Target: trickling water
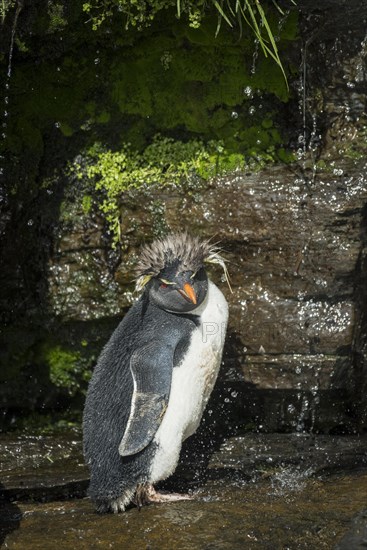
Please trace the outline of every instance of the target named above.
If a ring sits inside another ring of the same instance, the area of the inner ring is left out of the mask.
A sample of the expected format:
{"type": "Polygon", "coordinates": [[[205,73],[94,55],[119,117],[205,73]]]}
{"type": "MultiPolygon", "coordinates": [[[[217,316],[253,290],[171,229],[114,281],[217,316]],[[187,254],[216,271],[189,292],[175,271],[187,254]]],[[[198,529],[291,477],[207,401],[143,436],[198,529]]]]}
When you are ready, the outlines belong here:
{"type": "Polygon", "coordinates": [[[309,407],[309,401],[306,395],[300,392],[297,396],[298,401],[301,403],[300,410],[297,421],[297,424],[295,430],[296,434],[300,434],[304,433],[305,429],[305,423],[307,419],[309,407]]]}
{"type": "Polygon", "coordinates": [[[254,41],[254,52],[252,58],[251,74],[254,75],[256,72],[256,65],[259,54],[259,40],[256,38],[254,41]]]}
{"type": "Polygon", "coordinates": [[[306,486],[307,482],[314,472],[312,467],[304,469],[294,466],[287,466],[275,473],[271,478],[272,493],[278,496],[283,496],[288,494],[291,492],[298,492],[303,490],[306,486]]]}
{"type": "Polygon", "coordinates": [[[308,48],[313,37],[305,41],[302,51],[301,67],[298,86],[299,103],[299,107],[302,123],[302,128],[298,138],[298,147],[296,154],[298,161],[303,162],[303,168],[306,168],[307,157],[310,156],[312,164],[311,166],[312,172],[310,183],[314,183],[317,169],[316,158],[318,148],[319,148],[321,137],[318,126],[317,110],[312,108],[313,98],[308,96],[308,48]],[[311,118],[312,122],[311,128],[308,125],[308,118],[311,118]]]}
{"type": "Polygon", "coordinates": [[[306,130],[306,118],[307,106],[306,102],[307,98],[306,96],[307,76],[307,45],[308,47],[307,40],[303,48],[302,57],[302,70],[300,76],[301,82],[300,80],[302,94],[301,96],[302,104],[301,102],[302,115],[303,129],[302,140],[299,142],[302,147],[302,154],[300,160],[306,156],[307,137],[306,130]]]}
{"type": "Polygon", "coordinates": [[[23,7],[23,0],[17,0],[13,23],[9,48],[9,52],[7,70],[6,78],[5,83],[5,89],[4,106],[3,115],[2,132],[1,137],[5,140],[7,136],[6,131],[8,123],[7,122],[9,115],[9,104],[10,82],[12,71],[12,66],[14,46],[15,37],[18,19],[20,13],[23,7]]]}

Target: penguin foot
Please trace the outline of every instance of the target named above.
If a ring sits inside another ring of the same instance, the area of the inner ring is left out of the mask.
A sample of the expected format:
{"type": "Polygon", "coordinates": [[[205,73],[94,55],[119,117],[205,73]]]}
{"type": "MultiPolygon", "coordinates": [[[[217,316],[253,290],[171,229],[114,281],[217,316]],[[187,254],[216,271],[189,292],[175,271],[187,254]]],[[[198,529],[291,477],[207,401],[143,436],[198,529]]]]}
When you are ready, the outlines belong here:
{"type": "Polygon", "coordinates": [[[191,500],[195,497],[187,494],[171,493],[161,493],[157,492],[151,484],[139,485],[136,491],[133,502],[140,509],[144,505],[152,503],[159,503],[176,502],[184,500],[191,500]]]}
{"type": "Polygon", "coordinates": [[[151,496],[151,502],[161,503],[168,502],[176,502],[184,500],[193,500],[194,497],[190,495],[186,494],[174,493],[161,493],[154,491],[154,495],[151,496]]]}

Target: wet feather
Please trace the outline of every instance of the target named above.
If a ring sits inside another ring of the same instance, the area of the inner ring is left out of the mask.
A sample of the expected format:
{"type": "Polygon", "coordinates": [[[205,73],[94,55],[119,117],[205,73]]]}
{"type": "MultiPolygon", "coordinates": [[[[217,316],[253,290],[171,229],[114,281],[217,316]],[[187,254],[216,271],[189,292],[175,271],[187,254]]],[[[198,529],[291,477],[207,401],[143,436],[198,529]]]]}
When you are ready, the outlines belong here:
{"type": "Polygon", "coordinates": [[[186,232],[181,233],[173,233],[163,238],[154,240],[151,244],[146,245],[142,248],[139,260],[136,269],[136,290],[140,292],[152,277],[156,277],[166,268],[178,262],[180,271],[191,271],[195,273],[206,263],[218,264],[223,268],[226,280],[229,287],[231,289],[227,270],[224,259],[220,254],[220,250],[217,245],[212,243],[208,240],[203,240],[186,232]]]}

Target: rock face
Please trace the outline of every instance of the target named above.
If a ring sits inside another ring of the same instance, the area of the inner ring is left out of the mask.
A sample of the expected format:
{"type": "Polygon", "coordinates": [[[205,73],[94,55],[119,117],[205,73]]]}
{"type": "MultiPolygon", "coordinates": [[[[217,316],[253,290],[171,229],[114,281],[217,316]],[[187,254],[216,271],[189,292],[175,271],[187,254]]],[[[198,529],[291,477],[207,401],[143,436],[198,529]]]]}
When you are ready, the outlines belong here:
{"type": "MultiPolygon", "coordinates": [[[[86,307],[85,297],[75,299],[76,292],[82,295],[84,286],[76,286],[74,270],[67,268],[75,263],[75,255],[82,255],[77,265],[90,265],[91,258],[103,254],[95,250],[84,249],[78,235],[83,239],[84,232],[74,232],[72,245],[66,244],[71,235],[61,235],[56,244],[57,253],[50,266],[50,284],[55,298],[59,299],[56,289],[74,289],[71,300],[64,302],[62,313],[69,320],[86,320],[92,315],[104,316],[109,303],[113,303],[112,313],[123,308],[132,297],[130,285],[126,283],[128,267],[132,265],[140,242],[145,236],[152,239],[152,204],[162,204],[161,223],[173,230],[189,229],[206,237],[215,235],[227,256],[233,295],[222,280],[221,286],[230,304],[230,325],[222,374],[225,387],[241,386],[247,403],[256,394],[254,406],[244,405],[242,423],[262,424],[266,429],[351,429],[356,426],[353,416],[356,375],[354,362],[357,322],[361,293],[355,285],[364,244],[361,239],[363,207],[367,200],[365,176],[366,162],[362,160],[339,163],[336,171],[320,173],[312,183],[295,170],[300,167],[271,167],[256,174],[240,174],[214,181],[210,187],[200,193],[200,200],[177,191],[165,195],[158,191],[136,197],[130,206],[124,205],[121,210],[123,223],[133,226],[136,230],[124,233],[124,251],[113,275],[108,275],[108,261],[104,260],[104,270],[96,272],[106,280],[93,287],[93,279],[87,288],[93,288],[93,308],[86,307]],[[145,207],[136,207],[140,201],[145,207]]],[[[220,271],[211,274],[220,283],[220,271]]],[[[236,402],[238,398],[229,396],[230,401],[236,402]]]]}
{"type": "MultiPolygon", "coordinates": [[[[80,372],[90,369],[101,346],[134,299],[131,273],[140,244],[170,230],[188,229],[194,233],[220,241],[227,260],[233,289],[232,295],[223,280],[220,285],[230,304],[230,323],[222,371],[208,414],[215,410],[217,420],[232,431],[254,428],[274,431],[285,430],[356,431],[366,426],[367,344],[366,288],[367,274],[367,190],[365,153],[367,88],[365,62],[367,49],[365,35],[366,6],[351,2],[352,13],[360,17],[340,17],[343,3],[329,2],[324,12],[312,2],[300,2],[302,34],[297,59],[300,65],[300,79],[293,82],[291,145],[298,160],[289,166],[273,164],[256,173],[240,172],[185,191],[172,187],[163,191],[153,187],[130,193],[120,199],[122,246],[114,252],[106,235],[105,222],[97,212],[83,213],[79,194],[67,192],[76,182],[60,180],[58,206],[63,200],[61,213],[47,211],[47,201],[40,205],[31,204],[8,225],[7,248],[11,248],[11,234],[20,218],[23,229],[32,232],[23,238],[26,246],[37,235],[38,251],[35,267],[26,279],[39,306],[32,314],[54,347],[78,343],[73,360],[80,363],[80,372]]],[[[18,388],[20,380],[26,380],[34,364],[52,356],[53,380],[59,380],[57,356],[38,342],[35,330],[21,328],[15,282],[29,263],[23,248],[20,261],[5,273],[17,274],[8,283],[18,309],[18,325],[7,329],[8,356],[15,359],[23,378],[10,377],[1,395],[4,407],[11,401],[12,409],[51,407],[48,374],[32,384],[32,394],[24,404],[24,395],[18,388]]],[[[212,277],[220,283],[221,273],[213,270],[212,277]]]]}

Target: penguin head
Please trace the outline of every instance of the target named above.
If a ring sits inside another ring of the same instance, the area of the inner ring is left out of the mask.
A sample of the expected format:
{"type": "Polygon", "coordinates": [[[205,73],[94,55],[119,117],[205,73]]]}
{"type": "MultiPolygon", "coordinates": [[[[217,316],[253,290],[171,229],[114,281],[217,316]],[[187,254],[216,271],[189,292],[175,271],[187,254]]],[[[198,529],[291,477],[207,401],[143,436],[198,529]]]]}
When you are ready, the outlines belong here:
{"type": "Polygon", "coordinates": [[[171,311],[178,312],[189,312],[196,308],[204,301],[208,288],[208,278],[205,270],[202,266],[197,272],[190,270],[181,270],[182,266],[177,262],[177,265],[169,265],[156,277],[152,277],[148,287],[149,291],[150,297],[160,308],[171,311]]]}
{"type": "Polygon", "coordinates": [[[220,263],[227,274],[224,262],[215,245],[192,236],[185,232],[171,234],[164,238],[155,240],[149,245],[143,247],[137,267],[137,290],[145,289],[149,293],[149,297],[159,308],[178,313],[189,312],[197,308],[205,299],[208,289],[208,279],[205,268],[205,263],[220,263]]]}

